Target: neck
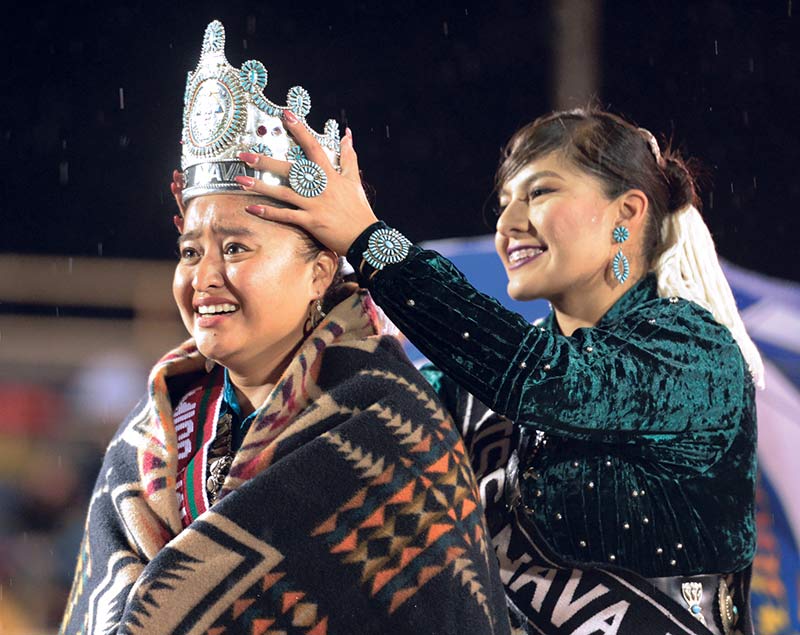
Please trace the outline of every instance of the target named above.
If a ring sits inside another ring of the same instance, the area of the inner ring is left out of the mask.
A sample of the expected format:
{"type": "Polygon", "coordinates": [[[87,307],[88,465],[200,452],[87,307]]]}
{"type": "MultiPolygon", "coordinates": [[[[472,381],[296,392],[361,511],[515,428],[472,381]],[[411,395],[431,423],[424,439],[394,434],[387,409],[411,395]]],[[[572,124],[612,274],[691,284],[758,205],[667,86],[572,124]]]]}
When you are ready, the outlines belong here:
{"type": "Polygon", "coordinates": [[[274,386],[274,381],[270,381],[266,379],[256,379],[239,375],[228,368],[230,380],[236,393],[237,400],[242,411],[242,416],[248,416],[264,403],[274,386]]]}
{"type": "Polygon", "coordinates": [[[578,328],[593,327],[628,290],[640,280],[632,277],[623,286],[614,281],[611,286],[604,282],[592,285],[587,289],[582,289],[578,292],[572,292],[549,299],[553,308],[556,320],[562,333],[567,336],[571,336],[578,328]]]}
{"type": "Polygon", "coordinates": [[[226,363],[230,380],[234,388],[240,406],[244,416],[248,416],[263,404],[297,352],[304,340],[300,339],[287,351],[278,354],[262,355],[243,362],[226,363]]]}

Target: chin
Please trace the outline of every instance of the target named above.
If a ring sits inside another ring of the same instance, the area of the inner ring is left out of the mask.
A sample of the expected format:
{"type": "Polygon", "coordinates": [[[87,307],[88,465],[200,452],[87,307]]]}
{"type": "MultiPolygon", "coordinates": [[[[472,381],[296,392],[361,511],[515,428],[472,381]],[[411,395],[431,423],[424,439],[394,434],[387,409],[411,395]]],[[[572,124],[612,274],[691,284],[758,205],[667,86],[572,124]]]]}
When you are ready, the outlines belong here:
{"type": "Polygon", "coordinates": [[[536,290],[528,288],[522,285],[515,284],[514,282],[509,281],[507,288],[507,293],[510,298],[516,301],[530,301],[541,298],[543,294],[535,292],[536,290]]]}

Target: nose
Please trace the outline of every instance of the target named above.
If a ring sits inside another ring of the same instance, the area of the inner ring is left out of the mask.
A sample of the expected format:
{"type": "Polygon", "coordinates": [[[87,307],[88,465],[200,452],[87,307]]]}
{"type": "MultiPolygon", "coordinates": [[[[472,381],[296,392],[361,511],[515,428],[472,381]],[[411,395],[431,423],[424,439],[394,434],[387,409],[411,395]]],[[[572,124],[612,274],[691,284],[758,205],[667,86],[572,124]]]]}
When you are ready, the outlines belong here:
{"type": "Polygon", "coordinates": [[[201,292],[216,289],[223,287],[225,278],[222,259],[212,254],[206,254],[203,255],[195,266],[192,284],[195,291],[201,292]]]}
{"type": "Polygon", "coordinates": [[[507,205],[499,217],[496,224],[496,231],[506,237],[513,237],[520,234],[529,232],[531,228],[531,224],[528,212],[528,208],[524,201],[515,198],[507,205]]]}

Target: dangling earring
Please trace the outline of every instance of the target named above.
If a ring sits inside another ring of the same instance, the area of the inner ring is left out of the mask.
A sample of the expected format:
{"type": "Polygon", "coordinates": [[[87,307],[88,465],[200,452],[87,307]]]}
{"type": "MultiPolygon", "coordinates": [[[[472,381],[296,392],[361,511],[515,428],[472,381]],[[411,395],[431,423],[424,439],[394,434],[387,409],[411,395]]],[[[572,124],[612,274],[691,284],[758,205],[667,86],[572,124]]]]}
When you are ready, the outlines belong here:
{"type": "Polygon", "coordinates": [[[322,308],[321,300],[317,297],[314,307],[316,313],[316,317],[312,314],[311,322],[312,328],[316,328],[316,327],[322,320],[326,315],[322,308]]]}
{"type": "Polygon", "coordinates": [[[303,326],[303,332],[306,337],[313,331],[326,315],[322,308],[321,300],[317,298],[314,304],[310,309],[309,314],[303,326]]]}
{"type": "MultiPolygon", "coordinates": [[[[625,283],[629,276],[630,271],[629,262],[625,255],[624,255],[620,246],[618,252],[614,257],[612,263],[612,271],[617,281],[621,284],[625,283]]],[[[629,230],[623,226],[616,226],[613,231],[613,238],[616,243],[620,244],[626,241],[629,237],[629,230]]]]}

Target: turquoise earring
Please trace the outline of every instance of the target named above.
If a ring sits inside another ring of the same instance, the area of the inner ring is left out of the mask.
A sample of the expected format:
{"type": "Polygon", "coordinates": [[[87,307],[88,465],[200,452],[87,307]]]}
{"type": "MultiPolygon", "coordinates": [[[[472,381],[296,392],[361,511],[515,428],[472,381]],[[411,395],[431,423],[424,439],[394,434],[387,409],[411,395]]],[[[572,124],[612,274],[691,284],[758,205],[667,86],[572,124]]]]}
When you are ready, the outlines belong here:
{"type": "MultiPolygon", "coordinates": [[[[620,247],[612,262],[612,270],[615,277],[620,284],[625,283],[629,276],[630,271],[629,262],[623,253],[620,247]]],[[[630,235],[628,229],[623,226],[616,226],[613,231],[613,238],[616,243],[620,244],[626,241],[630,235]]]]}

